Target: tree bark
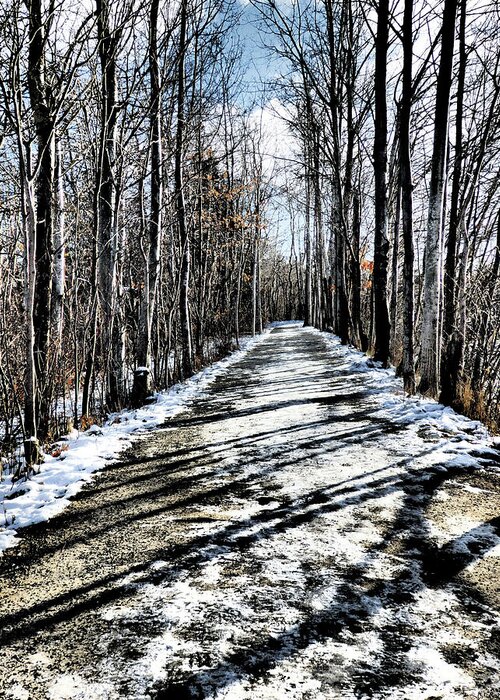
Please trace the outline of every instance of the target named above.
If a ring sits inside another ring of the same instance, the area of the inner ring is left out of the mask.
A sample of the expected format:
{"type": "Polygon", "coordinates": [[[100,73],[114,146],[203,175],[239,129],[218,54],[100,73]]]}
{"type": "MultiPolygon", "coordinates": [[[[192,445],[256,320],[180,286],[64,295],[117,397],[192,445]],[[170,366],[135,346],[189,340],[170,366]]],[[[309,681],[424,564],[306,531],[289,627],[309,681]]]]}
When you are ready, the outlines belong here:
{"type": "Polygon", "coordinates": [[[325,275],[324,266],[324,247],[322,213],[320,158],[320,143],[319,145],[320,133],[319,126],[316,122],[313,126],[312,142],[313,148],[313,163],[314,213],[315,246],[316,258],[316,277],[317,305],[317,326],[320,330],[324,330],[325,324],[326,301],[324,293],[324,279],[325,275]]]}
{"type": "Polygon", "coordinates": [[[56,151],[56,183],[54,243],[54,259],[52,289],[51,311],[52,319],[52,326],[58,354],[61,352],[63,325],[63,305],[64,301],[66,268],[65,259],[66,250],[65,233],[65,200],[62,167],[62,149],[59,142],[56,151]]]}
{"type": "Polygon", "coordinates": [[[394,218],[392,230],[393,234],[391,260],[391,285],[389,311],[391,334],[390,354],[393,359],[396,357],[398,350],[397,343],[398,339],[397,336],[398,314],[400,277],[399,272],[400,248],[401,203],[401,190],[399,182],[399,173],[397,173],[396,196],[394,218]]]}
{"type": "Polygon", "coordinates": [[[346,285],[346,255],[345,251],[347,234],[347,228],[343,211],[342,180],[342,161],[340,141],[340,126],[341,108],[337,86],[337,73],[339,69],[339,64],[336,53],[336,37],[334,11],[334,5],[332,0],[326,0],[325,4],[328,44],[328,104],[332,135],[332,168],[333,172],[332,193],[332,225],[335,242],[334,249],[335,253],[334,266],[335,294],[335,331],[344,345],[348,343],[351,324],[348,295],[346,285]]]}
{"type": "Polygon", "coordinates": [[[304,170],[305,192],[305,210],[304,233],[305,263],[305,283],[304,288],[305,292],[304,307],[305,305],[304,322],[304,326],[311,326],[313,322],[312,315],[312,258],[311,235],[311,196],[310,177],[309,160],[307,154],[308,149],[307,142],[304,140],[306,156],[306,161],[304,170]]]}
{"type": "Polygon", "coordinates": [[[134,383],[132,392],[133,404],[141,405],[152,392],[151,343],[152,329],[159,275],[163,195],[161,114],[161,83],[158,50],[158,22],[159,0],[151,0],[149,31],[150,112],[150,156],[151,178],[150,184],[151,207],[149,221],[149,246],[144,273],[144,286],[139,325],[139,334],[137,356],[137,368],[134,374],[134,383]]]}
{"type": "Polygon", "coordinates": [[[413,0],[405,0],[403,27],[403,85],[401,101],[400,122],[400,174],[402,232],[404,253],[403,264],[403,304],[402,357],[400,369],[403,378],[404,388],[408,394],[414,394],[416,390],[414,352],[414,251],[413,228],[413,189],[410,144],[410,132],[412,93],[412,68],[413,46],[412,21],[413,11],[413,0]]]}
{"type": "Polygon", "coordinates": [[[389,243],[387,233],[387,200],[386,183],[387,161],[387,114],[386,83],[389,21],[389,0],[379,0],[378,11],[375,64],[375,128],[374,151],[375,199],[374,263],[373,276],[374,298],[374,359],[380,361],[384,367],[389,364],[390,344],[390,324],[387,300],[387,276],[389,243]]]}
{"type": "Polygon", "coordinates": [[[45,51],[46,36],[41,0],[27,0],[29,15],[29,51],[28,86],[37,139],[37,169],[35,189],[36,207],[35,233],[36,237],[33,323],[34,333],[34,353],[37,384],[37,394],[36,421],[40,437],[45,437],[49,430],[50,387],[48,373],[48,358],[51,317],[51,302],[53,251],[53,205],[55,152],[54,147],[54,116],[50,83],[46,78],[45,51]]]}
{"type": "Polygon", "coordinates": [[[116,257],[117,253],[116,208],[116,190],[115,171],[118,107],[117,102],[116,57],[118,38],[117,34],[112,35],[109,23],[109,0],[96,0],[99,56],[101,69],[101,129],[99,149],[99,161],[97,165],[95,207],[96,232],[98,247],[98,273],[97,277],[102,324],[101,333],[101,346],[106,369],[106,407],[111,411],[120,409],[125,397],[120,394],[119,378],[121,370],[120,364],[121,358],[115,357],[116,344],[116,308],[117,300],[116,257]]]}
{"type": "Polygon", "coordinates": [[[459,43],[459,56],[455,140],[455,155],[453,168],[451,201],[444,273],[443,342],[441,361],[441,386],[440,401],[449,405],[455,404],[458,397],[458,380],[456,323],[457,319],[456,291],[457,287],[457,248],[459,244],[460,219],[459,204],[460,191],[462,182],[463,141],[463,123],[464,91],[467,57],[465,39],[467,15],[466,11],[467,5],[466,0],[461,0],[459,43]]]}
{"type": "Polygon", "coordinates": [[[434,139],[429,197],[429,203],[424,265],[424,288],[420,359],[419,357],[420,375],[419,391],[434,397],[438,397],[440,380],[440,361],[441,339],[440,317],[442,294],[442,245],[448,138],[449,109],[452,74],[456,16],[458,0],[445,0],[442,29],[441,53],[436,92],[434,127],[434,139]]]}
{"type": "MultiPolygon", "coordinates": [[[[37,379],[35,357],[35,333],[33,320],[34,316],[36,268],[36,211],[35,196],[32,183],[26,176],[25,167],[21,164],[22,174],[22,202],[23,224],[25,235],[25,296],[26,318],[26,366],[24,384],[24,444],[25,462],[28,473],[32,470],[33,466],[39,459],[39,444],[37,430],[37,414],[36,410],[37,384],[37,379]]],[[[20,157],[21,163],[23,163],[23,156],[20,157]]]]}
{"type": "Polygon", "coordinates": [[[360,255],[361,219],[361,208],[359,192],[355,191],[353,198],[353,210],[352,235],[354,258],[352,268],[352,320],[353,326],[356,330],[355,339],[359,340],[359,347],[364,353],[368,348],[368,340],[364,331],[361,316],[361,299],[362,283],[361,278],[360,255]]]}
{"type": "Polygon", "coordinates": [[[179,298],[182,347],[182,371],[185,379],[194,373],[193,362],[192,341],[189,299],[191,261],[190,243],[186,220],[183,165],[185,122],[185,65],[187,34],[187,0],[181,0],[180,13],[179,47],[177,84],[177,124],[176,133],[174,177],[177,221],[181,248],[180,293],[179,298]]]}

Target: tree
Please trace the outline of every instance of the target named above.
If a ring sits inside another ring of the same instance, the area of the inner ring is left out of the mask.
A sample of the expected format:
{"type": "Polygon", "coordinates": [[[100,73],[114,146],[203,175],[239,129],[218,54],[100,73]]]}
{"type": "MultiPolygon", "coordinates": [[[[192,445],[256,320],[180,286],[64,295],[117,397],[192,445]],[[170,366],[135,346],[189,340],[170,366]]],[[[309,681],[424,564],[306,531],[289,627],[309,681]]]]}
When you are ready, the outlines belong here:
{"type": "Polygon", "coordinates": [[[180,9],[179,50],[177,76],[177,119],[175,157],[175,191],[177,222],[179,232],[181,249],[180,304],[180,316],[182,343],[182,365],[184,378],[193,375],[193,354],[189,300],[191,261],[190,244],[186,221],[184,182],[184,167],[183,163],[185,155],[184,147],[185,127],[185,66],[187,42],[187,17],[188,13],[187,0],[181,0],[180,9]]]}
{"type": "Polygon", "coordinates": [[[442,243],[445,205],[444,200],[445,191],[448,139],[448,131],[456,17],[458,0],[445,0],[442,27],[441,53],[436,90],[434,117],[434,138],[431,165],[431,178],[429,188],[429,200],[424,265],[424,290],[420,356],[419,361],[420,378],[419,389],[421,393],[437,397],[439,391],[440,375],[441,332],[440,317],[442,294],[442,243]]]}
{"type": "Polygon", "coordinates": [[[33,312],[34,349],[37,395],[36,409],[38,429],[42,436],[47,435],[49,427],[49,409],[47,392],[48,370],[48,355],[51,314],[51,299],[53,256],[53,201],[55,166],[55,119],[54,114],[55,106],[51,86],[51,81],[47,79],[47,70],[45,56],[47,33],[53,17],[43,18],[41,0],[27,0],[29,16],[28,87],[37,141],[37,159],[35,181],[36,212],[34,249],[35,253],[35,274],[33,296],[34,303],[33,312]]]}
{"type": "Polygon", "coordinates": [[[387,124],[386,83],[389,19],[389,0],[379,0],[377,14],[377,27],[375,63],[375,129],[373,157],[375,181],[375,213],[373,282],[374,294],[374,328],[375,334],[374,359],[382,362],[383,367],[389,363],[390,342],[390,324],[387,303],[387,276],[389,243],[387,235],[387,193],[386,189],[387,155],[387,124]]]}
{"type": "Polygon", "coordinates": [[[140,305],[137,359],[138,367],[134,372],[133,403],[140,405],[150,395],[152,387],[151,376],[151,340],[153,319],[155,308],[159,274],[161,242],[163,197],[162,162],[162,140],[161,117],[162,92],[158,46],[158,26],[159,0],[151,0],[149,19],[149,42],[148,49],[150,84],[150,160],[151,176],[150,181],[151,197],[149,224],[149,240],[148,251],[143,251],[144,263],[144,288],[140,305]]]}
{"type": "Polygon", "coordinates": [[[403,83],[401,101],[399,144],[400,172],[399,181],[401,192],[402,225],[404,252],[403,275],[403,348],[401,368],[405,391],[411,394],[415,393],[414,335],[414,262],[413,219],[413,190],[410,141],[411,110],[413,89],[412,84],[413,36],[413,0],[405,0],[403,27],[403,83]]]}
{"type": "Polygon", "coordinates": [[[102,347],[106,354],[105,363],[106,401],[109,410],[116,410],[124,403],[123,371],[123,361],[119,338],[121,331],[119,327],[117,301],[117,256],[118,252],[116,159],[118,103],[117,86],[117,54],[122,31],[122,27],[113,30],[111,26],[109,0],[96,0],[98,43],[98,50],[101,73],[101,98],[100,137],[95,190],[95,219],[97,246],[97,257],[99,304],[102,316],[102,347]]]}

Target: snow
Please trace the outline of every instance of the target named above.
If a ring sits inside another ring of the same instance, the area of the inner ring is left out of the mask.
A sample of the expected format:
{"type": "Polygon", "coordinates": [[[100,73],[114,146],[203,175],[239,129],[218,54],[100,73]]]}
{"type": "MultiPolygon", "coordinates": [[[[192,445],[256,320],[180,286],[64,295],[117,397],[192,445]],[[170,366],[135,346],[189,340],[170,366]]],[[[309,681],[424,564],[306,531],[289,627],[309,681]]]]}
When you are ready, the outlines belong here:
{"type": "Polygon", "coordinates": [[[229,366],[239,360],[254,346],[265,339],[271,329],[267,329],[261,336],[243,338],[240,344],[240,349],[165,392],[156,393],[156,402],[139,409],[122,411],[111,415],[104,426],[94,425],[84,432],[74,430],[66,437],[66,441],[56,444],[52,454],[46,454],[44,463],[40,465],[39,472],[27,481],[14,482],[12,474],[3,475],[0,485],[0,555],[6,549],[19,543],[19,530],[26,526],[45,521],[61,513],[69,504],[69,499],[77,494],[85,484],[92,480],[94,474],[117,459],[121,453],[131,446],[133,440],[145,432],[161,426],[169,419],[188,407],[191,401],[202,394],[214,379],[229,366]]]}
{"type": "MultiPolygon", "coordinates": [[[[308,328],[304,333],[324,338],[339,376],[334,392],[344,400],[331,404],[332,380],[314,357],[296,356],[285,344],[269,364],[258,367],[259,376],[252,390],[225,389],[224,401],[237,397],[238,410],[225,421],[199,426],[199,440],[216,464],[209,477],[212,489],[230,477],[247,486],[245,496],[229,490],[222,504],[192,504],[186,508],[186,542],[209,539],[181,561],[158,560],[148,567],[158,575],[150,584],[144,571],[128,575],[118,582],[133,591],[134,607],[111,604],[99,613],[109,626],[100,640],[98,680],[77,674],[61,674],[52,681],[49,700],[83,699],[110,700],[123,696],[117,689],[126,687],[127,697],[148,700],[154,683],[175,683],[162,697],[176,697],[175,681],[193,682],[200,697],[216,700],[352,700],[366,698],[377,700],[469,700],[479,697],[475,679],[491,669],[491,698],[499,689],[499,662],[483,653],[494,626],[500,626],[498,613],[484,605],[481,614],[468,615],[454,585],[428,586],[424,575],[425,561],[413,541],[449,547],[454,553],[470,554],[470,544],[485,544],[487,557],[500,556],[500,541],[490,525],[452,514],[438,527],[426,516],[428,480],[461,467],[482,470],[481,457],[491,457],[491,437],[483,426],[423,397],[406,398],[393,370],[378,367],[331,336],[308,328]],[[120,641],[130,626],[140,652],[136,657],[120,651],[120,641]],[[155,635],[140,632],[142,610],[155,619],[155,635]],[[368,389],[370,409],[357,412],[356,390],[368,389]],[[470,663],[465,668],[453,662],[449,651],[456,648],[470,663]],[[304,379],[294,383],[294,371],[304,379]]],[[[159,399],[154,407],[126,413],[88,438],[100,460],[100,450],[111,457],[145,418],[147,430],[164,421],[163,404],[173,415],[209,384],[201,379],[159,399]]],[[[297,326],[289,323],[281,332],[292,339],[297,326]]],[[[41,508],[57,508],[60,503],[48,500],[41,508]]],[[[214,371],[223,371],[238,355],[214,371]]],[[[450,480],[448,488],[465,488],[450,480]]]]}
{"type": "Polygon", "coordinates": [[[66,674],[59,677],[53,684],[49,691],[49,700],[110,700],[111,687],[107,684],[103,683],[89,683],[75,674],[66,674]]]}
{"type": "Polygon", "coordinates": [[[437,692],[441,694],[445,693],[445,697],[458,700],[463,697],[462,693],[464,689],[474,689],[474,681],[456,667],[446,662],[435,646],[420,645],[410,651],[409,656],[410,660],[416,663],[424,669],[424,674],[421,683],[411,688],[409,697],[416,697],[420,698],[431,697],[437,692]],[[459,689],[460,695],[455,691],[459,689]]]}
{"type": "Polygon", "coordinates": [[[8,696],[9,700],[30,700],[29,692],[25,689],[19,684],[15,684],[10,690],[8,696]]]}

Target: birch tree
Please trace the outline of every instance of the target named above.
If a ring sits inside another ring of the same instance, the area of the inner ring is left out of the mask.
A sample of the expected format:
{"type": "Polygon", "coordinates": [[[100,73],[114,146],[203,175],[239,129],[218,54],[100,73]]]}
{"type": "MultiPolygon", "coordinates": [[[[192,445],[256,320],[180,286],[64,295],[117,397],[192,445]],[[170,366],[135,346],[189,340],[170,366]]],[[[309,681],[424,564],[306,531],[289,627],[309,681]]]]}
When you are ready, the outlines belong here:
{"type": "Polygon", "coordinates": [[[456,17],[458,0],[445,0],[442,25],[441,52],[436,89],[434,117],[434,135],[429,192],[429,201],[424,264],[424,290],[419,369],[420,373],[419,392],[436,397],[438,395],[440,380],[441,326],[440,318],[442,298],[442,257],[445,204],[444,198],[447,172],[448,129],[453,62],[456,17]]]}

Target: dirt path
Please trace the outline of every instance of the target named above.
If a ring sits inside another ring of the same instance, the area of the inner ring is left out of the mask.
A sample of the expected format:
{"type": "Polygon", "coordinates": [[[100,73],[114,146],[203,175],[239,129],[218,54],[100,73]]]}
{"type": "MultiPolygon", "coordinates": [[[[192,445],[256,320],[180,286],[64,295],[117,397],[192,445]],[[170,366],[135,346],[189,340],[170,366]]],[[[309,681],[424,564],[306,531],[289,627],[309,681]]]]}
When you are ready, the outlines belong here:
{"type": "Polygon", "coordinates": [[[0,560],[0,697],[22,700],[92,699],[283,698],[498,698],[499,594],[497,557],[488,556],[498,541],[498,480],[493,469],[473,470],[448,464],[442,448],[444,436],[431,431],[420,435],[379,415],[375,392],[364,374],[351,372],[314,331],[291,326],[279,328],[215,381],[191,409],[135,444],[133,456],[101,473],[59,518],[21,532],[24,541],[0,560]]]}

